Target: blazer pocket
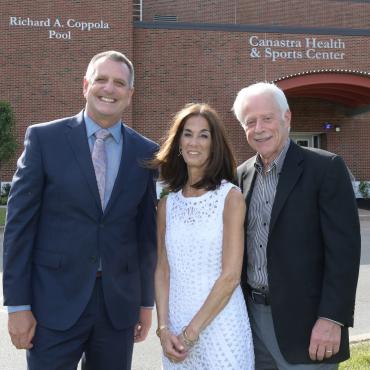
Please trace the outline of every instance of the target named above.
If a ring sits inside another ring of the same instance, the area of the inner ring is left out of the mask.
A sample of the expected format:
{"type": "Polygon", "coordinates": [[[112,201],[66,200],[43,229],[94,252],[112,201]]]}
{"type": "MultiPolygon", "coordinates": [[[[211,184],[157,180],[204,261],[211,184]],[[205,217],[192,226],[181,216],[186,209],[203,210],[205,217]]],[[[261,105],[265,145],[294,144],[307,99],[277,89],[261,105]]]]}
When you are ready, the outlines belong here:
{"type": "Polygon", "coordinates": [[[62,255],[52,252],[45,250],[40,249],[36,249],[33,256],[33,262],[34,264],[46,267],[57,269],[61,268],[62,264],[62,255]]]}

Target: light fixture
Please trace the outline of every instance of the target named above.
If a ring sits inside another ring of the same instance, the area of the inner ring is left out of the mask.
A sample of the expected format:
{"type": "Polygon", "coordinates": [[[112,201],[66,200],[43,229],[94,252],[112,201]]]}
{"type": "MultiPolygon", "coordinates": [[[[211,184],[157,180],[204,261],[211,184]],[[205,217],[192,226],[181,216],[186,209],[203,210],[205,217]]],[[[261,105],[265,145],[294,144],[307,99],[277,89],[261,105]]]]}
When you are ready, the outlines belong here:
{"type": "Polygon", "coordinates": [[[335,130],[336,132],[340,132],[341,130],[341,126],[339,125],[335,125],[335,130]]]}

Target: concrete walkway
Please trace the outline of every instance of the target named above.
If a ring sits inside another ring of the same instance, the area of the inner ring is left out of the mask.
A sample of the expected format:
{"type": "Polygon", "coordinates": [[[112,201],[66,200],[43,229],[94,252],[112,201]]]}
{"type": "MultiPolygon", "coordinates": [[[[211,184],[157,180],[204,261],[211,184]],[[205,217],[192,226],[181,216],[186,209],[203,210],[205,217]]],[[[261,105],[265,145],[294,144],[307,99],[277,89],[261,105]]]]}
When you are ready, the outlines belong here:
{"type": "MultiPolygon", "coordinates": [[[[350,340],[353,342],[370,339],[370,246],[370,211],[359,210],[361,224],[362,250],[360,274],[356,298],[355,320],[355,324],[354,328],[350,328],[350,340]]],[[[143,343],[135,345],[132,370],[161,370],[161,350],[158,339],[155,335],[155,329],[157,325],[154,311],[153,316],[153,324],[147,340],[143,343]]],[[[25,351],[21,350],[16,350],[11,344],[7,331],[7,313],[0,308],[0,370],[26,370],[25,351]]],[[[0,303],[2,307],[2,254],[3,228],[0,227],[0,303]]]]}

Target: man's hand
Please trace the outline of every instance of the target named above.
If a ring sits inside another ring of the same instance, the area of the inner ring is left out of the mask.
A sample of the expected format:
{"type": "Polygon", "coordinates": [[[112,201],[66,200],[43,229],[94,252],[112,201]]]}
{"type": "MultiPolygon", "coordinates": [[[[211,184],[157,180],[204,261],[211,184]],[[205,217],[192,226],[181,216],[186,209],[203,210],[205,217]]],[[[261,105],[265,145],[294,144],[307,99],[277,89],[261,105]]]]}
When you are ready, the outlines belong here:
{"type": "Polygon", "coordinates": [[[341,337],[341,326],[329,320],[323,318],[319,318],[316,322],[312,330],[309,349],[309,353],[311,360],[316,360],[321,361],[326,358],[329,358],[339,352],[341,337]]]}
{"type": "Polygon", "coordinates": [[[150,308],[140,308],[139,322],[135,325],[134,334],[134,342],[137,343],[142,341],[146,338],[152,323],[152,311],[154,311],[150,308]]]}
{"type": "Polygon", "coordinates": [[[13,345],[18,349],[29,349],[33,347],[33,345],[31,342],[34,336],[37,323],[31,311],[17,311],[19,312],[8,313],[8,329],[13,345]]]}

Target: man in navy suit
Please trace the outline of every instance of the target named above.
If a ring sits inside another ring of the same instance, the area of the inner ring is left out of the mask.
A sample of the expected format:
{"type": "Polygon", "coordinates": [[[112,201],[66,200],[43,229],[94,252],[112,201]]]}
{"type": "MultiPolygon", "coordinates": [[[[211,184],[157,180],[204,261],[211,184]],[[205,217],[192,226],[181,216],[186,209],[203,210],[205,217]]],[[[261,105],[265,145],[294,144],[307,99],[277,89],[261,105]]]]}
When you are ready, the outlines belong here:
{"type": "Polygon", "coordinates": [[[157,149],[157,145],[123,124],[120,118],[130,103],[133,92],[134,74],[132,63],[120,52],[110,51],[94,55],[87,69],[83,84],[83,91],[86,102],[86,108],[76,116],[31,126],[27,129],[24,152],[20,157],[10,193],[4,239],[4,305],[8,306],[9,318],[9,331],[13,344],[20,349],[27,349],[27,361],[30,370],[71,370],[76,368],[82,353],[86,353],[86,367],[90,370],[115,370],[130,369],[134,341],[144,340],[151,325],[151,309],[154,303],[153,278],[156,259],[155,214],[156,199],[154,173],[144,164],[157,149]],[[92,158],[100,131],[106,132],[96,164],[92,158]]]}

